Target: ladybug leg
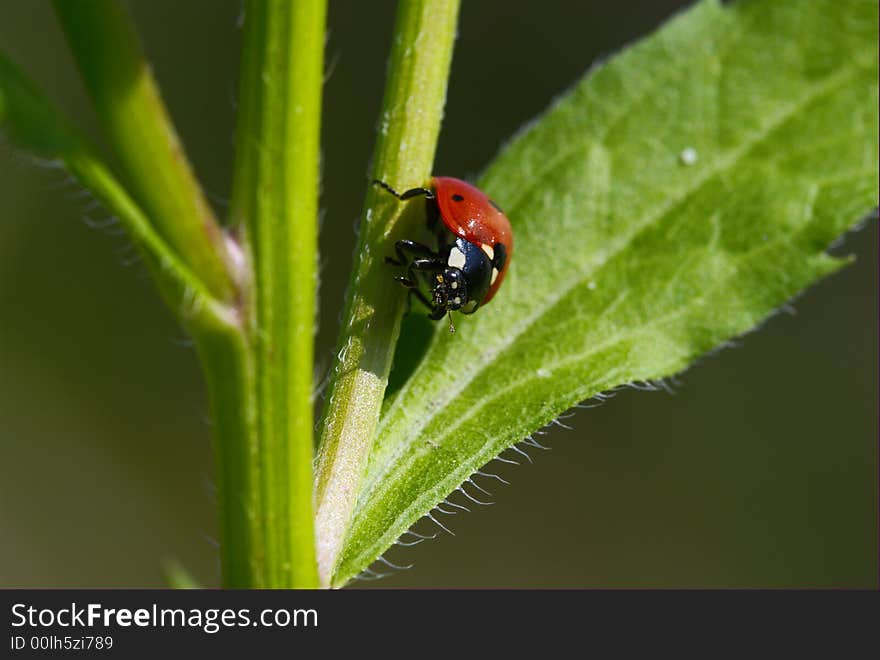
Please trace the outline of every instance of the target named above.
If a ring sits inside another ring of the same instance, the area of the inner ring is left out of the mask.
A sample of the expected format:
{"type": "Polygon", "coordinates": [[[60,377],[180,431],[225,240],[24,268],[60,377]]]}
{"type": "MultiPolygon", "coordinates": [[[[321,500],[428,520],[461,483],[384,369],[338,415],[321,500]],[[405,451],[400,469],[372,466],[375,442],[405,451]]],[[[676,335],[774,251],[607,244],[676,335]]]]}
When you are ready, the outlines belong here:
{"type": "Polygon", "coordinates": [[[441,260],[435,256],[431,256],[433,257],[416,259],[411,262],[408,269],[408,275],[410,279],[415,280],[414,271],[420,271],[432,273],[437,273],[442,271],[446,268],[446,264],[441,260]]]}
{"type": "MultiPolygon", "coordinates": [[[[416,259],[409,265],[408,274],[410,281],[415,281],[415,271],[434,273],[442,272],[446,268],[446,264],[441,260],[435,257],[427,259],[416,259]]],[[[436,321],[446,316],[447,310],[445,306],[438,306],[428,301],[422,292],[417,289],[413,288],[410,293],[415,293],[416,297],[430,310],[429,319],[436,321]]]]}
{"type": "Polygon", "coordinates": [[[371,183],[381,187],[402,201],[404,201],[419,196],[424,196],[428,199],[434,199],[434,192],[428,189],[419,187],[410,189],[402,193],[398,193],[395,189],[385,182],[380,180],[374,179],[371,183]]]}
{"type": "Polygon", "coordinates": [[[408,255],[429,259],[437,257],[437,254],[429,247],[423,244],[406,239],[395,242],[395,251],[398,259],[390,257],[385,257],[385,262],[397,266],[402,266],[412,260],[408,255]]]}
{"type": "MultiPolygon", "coordinates": [[[[432,273],[436,273],[442,271],[446,266],[442,261],[433,256],[428,258],[422,258],[413,260],[409,263],[406,276],[396,276],[393,279],[408,288],[413,289],[428,306],[432,307],[417,289],[417,282],[416,271],[432,273]]],[[[401,255],[403,259],[406,255],[401,255]]],[[[385,261],[389,261],[388,257],[385,261]]]]}
{"type": "Polygon", "coordinates": [[[439,244],[442,245],[443,242],[444,228],[440,220],[440,211],[436,200],[433,196],[426,199],[426,223],[429,230],[438,237],[439,244]]]}
{"type": "Polygon", "coordinates": [[[446,263],[429,247],[413,241],[404,239],[399,241],[395,244],[397,259],[386,257],[384,262],[400,266],[407,265],[406,276],[398,276],[393,279],[409,289],[407,300],[407,314],[411,309],[413,296],[421,303],[430,310],[429,318],[433,320],[438,320],[446,314],[446,308],[434,305],[417,286],[417,272],[432,273],[438,273],[446,269],[446,263]]]}
{"type": "Polygon", "coordinates": [[[430,320],[436,321],[442,319],[447,313],[447,309],[440,307],[432,307],[432,311],[429,315],[430,320]]]}
{"type": "Polygon", "coordinates": [[[407,297],[407,306],[406,313],[409,313],[411,311],[412,301],[413,297],[417,299],[422,304],[433,312],[433,307],[429,300],[427,299],[421,291],[416,288],[411,288],[407,297]]]}
{"type": "Polygon", "coordinates": [[[427,299],[421,291],[415,288],[411,288],[407,297],[407,306],[406,313],[408,314],[411,310],[411,306],[412,298],[414,297],[426,307],[430,310],[429,316],[430,320],[436,321],[443,318],[447,314],[447,310],[443,307],[435,306],[427,299]]]}
{"type": "Polygon", "coordinates": [[[412,298],[416,299],[431,311],[431,319],[435,321],[443,316],[446,312],[441,308],[433,305],[418,288],[414,280],[409,279],[405,277],[395,277],[393,281],[399,282],[404,286],[408,288],[409,292],[406,298],[406,314],[408,314],[412,308],[412,298]]]}
{"type": "Polygon", "coordinates": [[[442,261],[434,257],[428,258],[415,259],[410,263],[407,270],[407,280],[414,284],[417,280],[416,271],[431,273],[438,273],[444,270],[446,266],[442,261]]]}
{"type": "Polygon", "coordinates": [[[436,200],[436,196],[432,190],[421,187],[410,189],[402,193],[398,192],[384,181],[378,180],[373,180],[372,183],[379,186],[402,201],[404,201],[419,196],[424,196],[426,200],[426,223],[429,230],[436,235],[441,236],[443,232],[439,222],[440,218],[440,212],[436,200]]]}

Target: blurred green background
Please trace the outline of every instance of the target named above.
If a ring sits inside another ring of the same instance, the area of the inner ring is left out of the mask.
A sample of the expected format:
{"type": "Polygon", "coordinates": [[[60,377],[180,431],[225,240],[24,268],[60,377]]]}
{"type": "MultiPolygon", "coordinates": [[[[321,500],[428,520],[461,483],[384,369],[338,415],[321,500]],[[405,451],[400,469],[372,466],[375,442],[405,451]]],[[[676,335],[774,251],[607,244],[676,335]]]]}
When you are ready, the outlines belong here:
{"type": "MultiPolygon", "coordinates": [[[[553,451],[532,451],[535,465],[495,466],[513,485],[495,488],[495,506],[443,520],[457,535],[388,553],[389,560],[416,565],[377,584],[381,586],[803,586],[877,587],[878,363],[877,222],[848,237],[837,252],[857,254],[857,264],[821,283],[759,330],[682,374],[676,394],[625,391],[600,408],[581,411],[546,438],[553,451]]],[[[156,296],[127,242],[102,209],[95,209],[64,176],[0,146],[0,586],[163,586],[161,559],[178,557],[205,586],[219,584],[212,482],[213,463],[204,391],[194,352],[156,296]]],[[[683,2],[516,2],[464,2],[436,173],[473,178],[494,155],[502,142],[578,78],[591,63],[647,33],[683,2]]],[[[320,372],[329,368],[380,101],[395,4],[385,1],[336,0],[330,6],[324,147],[321,322],[317,351],[320,372]]],[[[221,213],[230,182],[240,7],[238,0],[132,0],[131,5],[166,98],[196,168],[221,213]]],[[[48,3],[0,0],[0,47],[12,55],[99,143],[104,143],[48,3]]]]}

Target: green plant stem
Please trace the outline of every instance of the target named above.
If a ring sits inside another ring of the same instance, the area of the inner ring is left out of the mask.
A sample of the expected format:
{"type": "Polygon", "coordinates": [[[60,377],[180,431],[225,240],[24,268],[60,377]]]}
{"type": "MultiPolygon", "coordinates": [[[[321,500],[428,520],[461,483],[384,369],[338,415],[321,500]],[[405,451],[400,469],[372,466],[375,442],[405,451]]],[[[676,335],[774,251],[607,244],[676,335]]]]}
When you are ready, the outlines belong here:
{"type": "Polygon", "coordinates": [[[138,36],[130,18],[118,0],[54,0],[54,5],[97,110],[123,168],[125,183],[158,231],[220,301],[234,298],[235,286],[223,234],[191,170],[143,54],[138,36]]]}
{"type": "MultiPolygon", "coordinates": [[[[252,0],[246,4],[240,111],[237,130],[235,177],[231,209],[232,225],[240,232],[254,273],[246,289],[244,313],[251,361],[242,363],[243,375],[252,368],[251,393],[228,393],[228,399],[241,398],[242,413],[227,421],[233,430],[220,429],[221,452],[226,455],[226,469],[244,471],[228,475],[232,491],[227,493],[226,506],[232,507],[227,538],[233,543],[237,534],[247,532],[251,541],[240,549],[250,557],[249,575],[228,575],[229,586],[243,586],[241,580],[250,579],[248,586],[277,587],[317,587],[312,500],[313,418],[312,410],[313,344],[316,298],[317,227],[320,151],[320,120],[326,4],[324,0],[252,0]],[[237,511],[238,501],[248,501],[247,511],[237,511]],[[240,443],[247,440],[249,450],[242,455],[240,443]],[[234,429],[243,417],[248,428],[234,429]]],[[[228,423],[218,418],[218,427],[228,423]]]]}
{"type": "Polygon", "coordinates": [[[259,481],[251,472],[249,434],[254,426],[252,418],[254,413],[253,358],[247,343],[240,308],[219,302],[156,230],[136,203],[70,123],[4,56],[0,53],[0,129],[18,147],[63,166],[100,200],[121,222],[144,258],[166,302],[194,337],[206,375],[217,437],[218,487],[221,524],[221,558],[225,582],[235,586],[256,585],[250,551],[255,535],[248,530],[259,522],[251,518],[250,485],[259,481]]]}
{"type": "Polygon", "coordinates": [[[156,231],[142,210],[118,181],[88,143],[66,118],[4,55],[0,52],[0,129],[16,146],[65,168],[118,218],[139,250],[156,281],[166,302],[182,322],[194,332],[207,331],[215,332],[220,328],[230,328],[234,323],[233,310],[215,299],[200,280],[156,231]]]}
{"type": "Polygon", "coordinates": [[[254,357],[244,333],[229,333],[218,332],[196,334],[196,345],[208,388],[214,430],[217,498],[222,582],[226,588],[251,588],[265,585],[264,552],[262,548],[263,520],[261,514],[261,472],[258,460],[259,439],[256,416],[255,379],[254,357]]]}
{"type": "MultiPolygon", "coordinates": [[[[402,214],[405,206],[372,186],[367,194],[358,250],[359,258],[349,287],[345,318],[338,345],[339,353],[323,415],[322,434],[317,464],[315,500],[319,576],[323,586],[329,586],[352,513],[376,429],[399,330],[405,297],[382,264],[382,256],[392,253],[393,243],[419,220],[418,214],[402,214]]],[[[458,0],[403,0],[399,5],[375,155],[373,177],[386,181],[400,190],[429,183],[444,105],[459,5],[458,0]]]]}

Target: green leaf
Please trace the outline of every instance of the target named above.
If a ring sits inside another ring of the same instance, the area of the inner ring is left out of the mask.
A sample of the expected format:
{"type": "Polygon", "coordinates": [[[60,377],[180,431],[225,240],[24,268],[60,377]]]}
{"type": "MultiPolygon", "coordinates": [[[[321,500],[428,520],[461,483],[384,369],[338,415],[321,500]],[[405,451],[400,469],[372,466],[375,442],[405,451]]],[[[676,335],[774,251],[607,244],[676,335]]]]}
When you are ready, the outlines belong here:
{"type": "Polygon", "coordinates": [[[756,326],[785,301],[847,262],[824,254],[827,246],[878,204],[877,3],[872,0],[784,3],[768,0],[725,5],[707,0],[671,21],[658,32],[590,72],[582,82],[507,146],[479,183],[506,210],[517,234],[509,275],[496,299],[472,317],[458,317],[454,336],[439,324],[425,356],[407,381],[384,404],[378,434],[333,583],[342,585],[377,558],[407,529],[453,491],[484,464],[576,403],[623,384],[658,379],[680,372],[704,354],[756,326]]]}
{"type": "Polygon", "coordinates": [[[172,589],[185,590],[200,589],[202,587],[185,566],[177,558],[169,557],[164,560],[162,566],[166,584],[172,589]]]}

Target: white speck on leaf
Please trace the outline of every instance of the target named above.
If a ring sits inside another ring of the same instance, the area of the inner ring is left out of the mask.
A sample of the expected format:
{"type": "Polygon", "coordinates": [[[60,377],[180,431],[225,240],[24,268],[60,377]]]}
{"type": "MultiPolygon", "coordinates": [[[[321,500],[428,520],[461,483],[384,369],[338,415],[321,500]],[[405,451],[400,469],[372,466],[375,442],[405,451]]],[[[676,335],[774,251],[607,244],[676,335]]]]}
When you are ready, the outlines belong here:
{"type": "Polygon", "coordinates": [[[696,150],[692,147],[687,147],[681,151],[679,155],[679,159],[682,164],[686,166],[690,166],[695,164],[698,160],[698,154],[696,150]]]}

